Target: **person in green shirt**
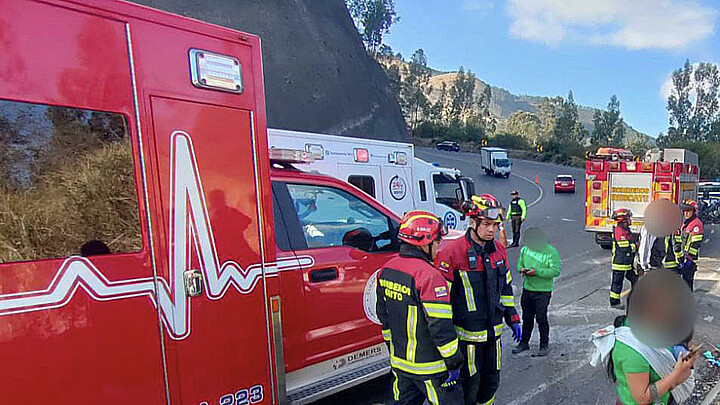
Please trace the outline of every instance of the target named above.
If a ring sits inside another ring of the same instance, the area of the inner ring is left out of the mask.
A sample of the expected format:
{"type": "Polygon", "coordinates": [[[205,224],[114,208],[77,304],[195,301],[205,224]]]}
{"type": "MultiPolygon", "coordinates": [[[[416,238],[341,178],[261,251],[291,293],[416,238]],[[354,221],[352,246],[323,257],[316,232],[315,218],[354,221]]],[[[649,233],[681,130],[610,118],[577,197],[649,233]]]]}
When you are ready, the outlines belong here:
{"type": "Polygon", "coordinates": [[[540,348],[537,356],[547,356],[549,349],[549,325],[547,312],[554,285],[554,279],[560,275],[561,267],[560,255],[556,249],[550,244],[542,231],[536,228],[528,228],[525,233],[525,244],[520,251],[517,268],[524,277],[523,284],[523,290],[521,299],[523,326],[521,342],[512,351],[514,355],[530,349],[529,342],[534,326],[536,320],[540,334],[540,348]]]}
{"type": "MultiPolygon", "coordinates": [[[[693,364],[697,358],[697,352],[687,357],[679,356],[672,373],[663,378],[653,369],[648,361],[636,350],[623,342],[616,340],[611,355],[611,360],[608,364],[608,373],[611,379],[615,381],[617,386],[618,403],[623,405],[656,404],[677,404],[672,398],[671,390],[689,378],[693,364]]],[[[626,315],[617,317],[614,326],[629,326],[626,315]]]]}

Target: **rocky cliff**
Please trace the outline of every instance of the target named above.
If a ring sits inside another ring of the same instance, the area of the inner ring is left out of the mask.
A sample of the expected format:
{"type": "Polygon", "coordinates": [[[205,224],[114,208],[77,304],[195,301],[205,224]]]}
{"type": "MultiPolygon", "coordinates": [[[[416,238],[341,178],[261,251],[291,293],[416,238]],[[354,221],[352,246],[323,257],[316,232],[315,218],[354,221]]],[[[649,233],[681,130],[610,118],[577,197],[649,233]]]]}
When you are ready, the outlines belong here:
{"type": "Polygon", "coordinates": [[[381,68],[367,53],[342,0],[132,0],[138,3],[257,35],[262,39],[268,127],[392,140],[405,140],[405,125],[398,103],[390,91],[387,79],[381,68]]]}

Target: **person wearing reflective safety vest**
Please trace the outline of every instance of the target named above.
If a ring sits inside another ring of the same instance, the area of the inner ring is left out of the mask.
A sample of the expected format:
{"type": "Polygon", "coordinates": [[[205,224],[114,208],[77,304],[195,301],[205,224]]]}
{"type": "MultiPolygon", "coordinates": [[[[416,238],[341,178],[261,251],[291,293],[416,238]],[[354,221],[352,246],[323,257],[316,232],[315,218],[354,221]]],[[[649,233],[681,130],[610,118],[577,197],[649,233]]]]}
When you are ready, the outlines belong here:
{"type": "Polygon", "coordinates": [[[452,284],[451,299],[453,310],[453,321],[460,340],[460,349],[467,363],[461,370],[461,379],[465,396],[465,404],[492,404],[499,384],[502,354],[501,337],[503,330],[503,319],[512,329],[514,338],[518,343],[521,338],[520,318],[516,312],[509,265],[505,247],[494,239],[501,218],[499,202],[490,195],[474,196],[462,204],[463,213],[470,218],[470,225],[465,235],[456,239],[443,241],[436,259],[436,265],[452,284]]]}
{"type": "Polygon", "coordinates": [[[392,371],[394,378],[392,389],[395,405],[422,405],[426,399],[432,405],[452,405],[462,403],[462,388],[458,381],[463,359],[459,351],[459,342],[452,323],[452,307],[450,303],[450,290],[447,282],[432,264],[441,239],[447,232],[441,220],[431,213],[424,211],[411,211],[404,215],[398,234],[401,244],[398,256],[388,261],[378,275],[376,312],[382,325],[382,334],[389,347],[392,371]]]}
{"type": "Polygon", "coordinates": [[[699,256],[699,251],[702,243],[704,230],[702,221],[697,216],[698,208],[698,204],[693,200],[688,199],[683,201],[681,205],[683,212],[684,222],[675,234],[666,237],[666,250],[665,267],[676,271],[687,283],[692,291],[694,277],[697,267],[696,263],[699,256]]]}
{"type": "Polygon", "coordinates": [[[624,279],[627,279],[633,285],[637,281],[638,277],[634,270],[634,261],[637,250],[637,241],[630,231],[630,227],[632,222],[632,211],[626,208],[620,208],[613,213],[612,218],[617,223],[613,230],[612,261],[612,273],[610,293],[610,306],[617,309],[624,309],[621,300],[621,296],[624,279]]]}

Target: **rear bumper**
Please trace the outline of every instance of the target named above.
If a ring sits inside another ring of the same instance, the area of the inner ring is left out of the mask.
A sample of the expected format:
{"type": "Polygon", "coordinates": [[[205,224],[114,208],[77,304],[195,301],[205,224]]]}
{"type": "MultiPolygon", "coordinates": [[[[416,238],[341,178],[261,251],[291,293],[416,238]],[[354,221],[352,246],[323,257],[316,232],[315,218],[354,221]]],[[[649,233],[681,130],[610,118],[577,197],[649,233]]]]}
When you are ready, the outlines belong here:
{"type": "Polygon", "coordinates": [[[556,191],[567,192],[575,192],[575,186],[566,186],[556,185],[555,188],[556,191]]]}

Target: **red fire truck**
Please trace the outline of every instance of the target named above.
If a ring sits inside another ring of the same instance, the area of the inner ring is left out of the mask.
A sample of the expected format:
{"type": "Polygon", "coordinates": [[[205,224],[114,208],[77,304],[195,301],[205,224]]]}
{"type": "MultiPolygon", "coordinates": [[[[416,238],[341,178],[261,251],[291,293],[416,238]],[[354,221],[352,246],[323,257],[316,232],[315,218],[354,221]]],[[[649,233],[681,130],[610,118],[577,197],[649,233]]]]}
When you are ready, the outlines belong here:
{"type": "Polygon", "coordinates": [[[278,150],[268,159],[260,42],[257,37],[119,1],[85,0],[0,0],[0,41],[3,53],[0,80],[0,348],[3,360],[0,394],[3,403],[210,404],[303,403],[388,371],[387,356],[374,312],[374,273],[398,249],[394,239],[399,218],[354,186],[329,177],[301,172],[293,163],[308,158],[300,152],[278,150]]]}
{"type": "Polygon", "coordinates": [[[654,200],[664,198],[676,203],[688,198],[696,199],[699,178],[698,155],[685,149],[667,149],[649,152],[643,161],[633,156],[628,149],[602,147],[594,154],[589,154],[586,163],[586,204],[585,231],[594,232],[596,243],[607,249],[611,248],[614,222],[611,218],[613,212],[619,208],[630,208],[633,213],[633,231],[638,233],[642,225],[645,208],[654,200]]]}

